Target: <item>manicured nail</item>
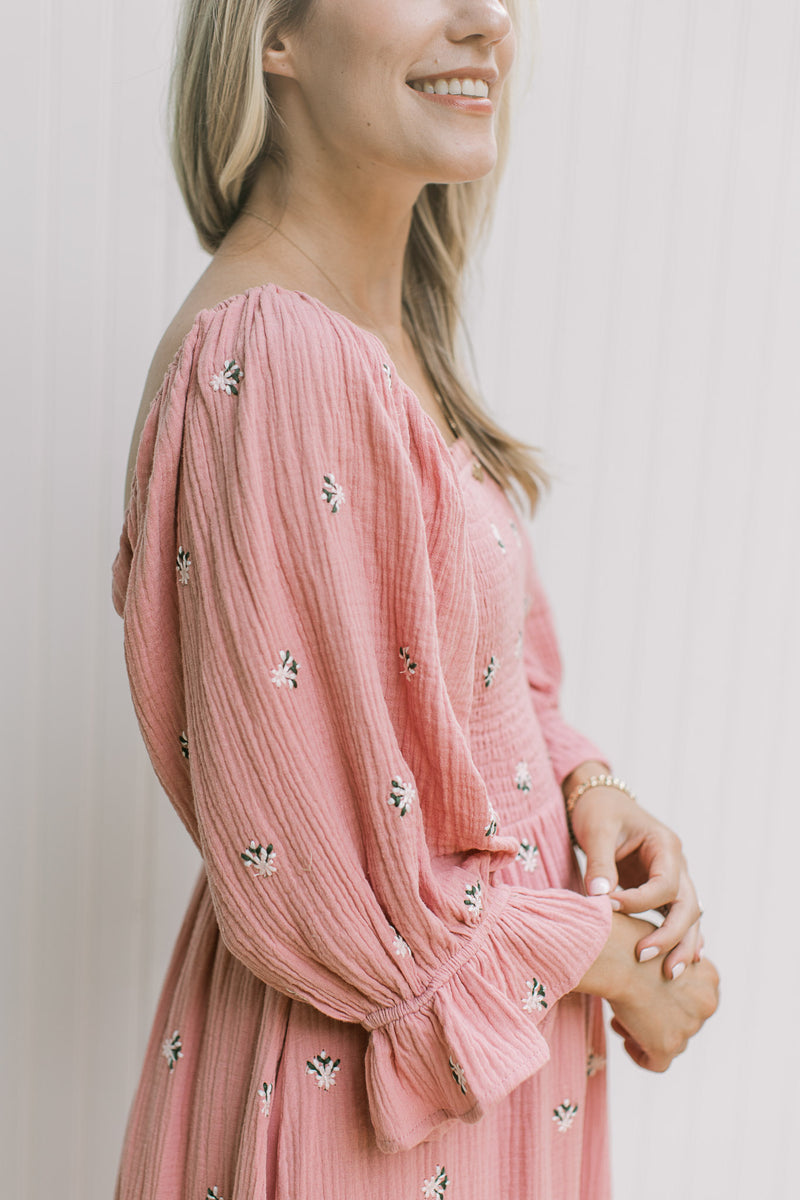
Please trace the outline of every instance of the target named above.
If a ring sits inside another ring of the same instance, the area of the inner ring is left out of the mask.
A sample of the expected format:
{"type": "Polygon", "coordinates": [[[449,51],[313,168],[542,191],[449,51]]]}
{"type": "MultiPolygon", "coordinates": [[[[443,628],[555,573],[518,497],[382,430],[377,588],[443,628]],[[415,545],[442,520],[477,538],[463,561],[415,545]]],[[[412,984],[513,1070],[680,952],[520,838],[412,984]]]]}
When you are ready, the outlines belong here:
{"type": "Polygon", "coordinates": [[[610,903],[613,910],[616,911],[620,910],[621,906],[621,902],[613,898],[610,899],[610,903]]]}
{"type": "Polygon", "coordinates": [[[595,896],[608,894],[611,890],[610,881],[603,877],[595,877],[590,881],[589,888],[589,894],[595,896]]]}
{"type": "Polygon", "coordinates": [[[659,951],[657,947],[650,946],[642,950],[639,955],[639,962],[644,963],[651,960],[659,954],[659,951]]]}
{"type": "Polygon", "coordinates": [[[675,964],[672,970],[672,979],[675,980],[684,972],[686,964],[683,962],[679,962],[675,964]]]}

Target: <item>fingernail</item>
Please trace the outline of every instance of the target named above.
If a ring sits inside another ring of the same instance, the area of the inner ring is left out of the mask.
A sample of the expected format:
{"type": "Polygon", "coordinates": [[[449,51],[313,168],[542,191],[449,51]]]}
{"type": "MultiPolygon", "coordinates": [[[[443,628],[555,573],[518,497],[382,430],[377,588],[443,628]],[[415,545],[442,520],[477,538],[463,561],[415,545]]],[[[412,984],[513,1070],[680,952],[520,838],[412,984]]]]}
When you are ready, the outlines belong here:
{"type": "Polygon", "coordinates": [[[639,962],[644,963],[649,961],[658,956],[659,952],[658,948],[651,946],[642,950],[639,955],[639,962]]]}
{"type": "Polygon", "coordinates": [[[621,906],[621,902],[613,898],[610,899],[610,903],[613,910],[616,911],[620,910],[621,906]]]}
{"type": "Polygon", "coordinates": [[[683,962],[679,962],[675,964],[672,970],[672,974],[671,976],[674,981],[676,979],[684,972],[686,964],[683,962]]]}
{"type": "Polygon", "coordinates": [[[698,961],[702,961],[705,955],[704,948],[699,948],[696,956],[698,961]]]}
{"type": "Polygon", "coordinates": [[[589,895],[603,895],[608,894],[611,890],[610,881],[603,877],[595,877],[589,882],[589,895]]]}

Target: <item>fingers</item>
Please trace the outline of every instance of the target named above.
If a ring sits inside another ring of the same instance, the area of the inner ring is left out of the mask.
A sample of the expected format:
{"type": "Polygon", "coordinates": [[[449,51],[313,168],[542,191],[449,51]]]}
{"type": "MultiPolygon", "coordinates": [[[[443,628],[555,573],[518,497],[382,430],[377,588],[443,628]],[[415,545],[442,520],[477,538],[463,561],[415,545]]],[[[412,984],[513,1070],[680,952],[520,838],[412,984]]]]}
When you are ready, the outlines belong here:
{"type": "MultiPolygon", "coordinates": [[[[586,839],[587,864],[585,874],[585,885],[588,895],[603,895],[614,891],[618,882],[618,877],[615,859],[616,850],[617,826],[599,826],[593,830],[591,838],[586,839]]],[[[612,901],[614,908],[619,906],[612,901]]]]}
{"type": "Polygon", "coordinates": [[[687,878],[680,840],[668,829],[661,826],[658,830],[651,832],[638,849],[638,856],[642,866],[647,872],[647,881],[640,886],[628,888],[616,894],[615,898],[620,902],[620,910],[628,914],[658,909],[664,905],[671,904],[679,897],[683,876],[687,878]]]}
{"type": "Polygon", "coordinates": [[[690,928],[685,936],[678,944],[665,958],[663,964],[663,974],[668,979],[677,979],[683,972],[688,965],[700,961],[698,957],[698,948],[702,938],[699,919],[690,928]]]}
{"type": "MultiPolygon", "coordinates": [[[[692,882],[684,868],[680,877],[677,898],[668,905],[665,920],[659,928],[651,931],[637,944],[636,953],[640,962],[645,962],[659,955],[669,956],[669,963],[664,966],[668,978],[674,977],[675,968],[679,962],[686,966],[693,961],[697,947],[697,931],[690,937],[685,946],[681,945],[700,920],[701,911],[692,882]]],[[[624,893],[617,893],[618,899],[623,900],[624,893]]]]}

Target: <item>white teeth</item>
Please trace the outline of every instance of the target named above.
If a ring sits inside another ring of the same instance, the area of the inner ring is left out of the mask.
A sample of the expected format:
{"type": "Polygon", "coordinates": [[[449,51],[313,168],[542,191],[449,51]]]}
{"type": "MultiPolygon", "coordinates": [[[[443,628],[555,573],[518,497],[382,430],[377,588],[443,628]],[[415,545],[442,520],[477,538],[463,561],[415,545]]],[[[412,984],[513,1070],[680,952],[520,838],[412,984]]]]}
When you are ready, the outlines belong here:
{"type": "Polygon", "coordinates": [[[487,98],[489,94],[488,84],[484,80],[476,79],[452,79],[442,78],[434,81],[412,81],[411,85],[415,90],[424,92],[428,94],[447,95],[461,95],[480,98],[487,98]]]}

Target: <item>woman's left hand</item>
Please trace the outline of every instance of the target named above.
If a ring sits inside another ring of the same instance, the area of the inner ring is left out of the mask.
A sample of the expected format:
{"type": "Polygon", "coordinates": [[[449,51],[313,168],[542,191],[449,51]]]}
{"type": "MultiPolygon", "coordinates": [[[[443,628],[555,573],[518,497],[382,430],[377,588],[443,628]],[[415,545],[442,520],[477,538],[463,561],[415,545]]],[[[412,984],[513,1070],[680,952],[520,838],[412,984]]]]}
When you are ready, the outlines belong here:
{"type": "MultiPolygon", "coordinates": [[[[612,893],[612,905],[619,911],[629,914],[658,910],[665,912],[665,920],[657,930],[650,929],[635,947],[640,962],[665,954],[663,972],[668,979],[677,978],[689,964],[702,958],[703,939],[700,929],[701,910],[678,836],[618,788],[597,786],[583,793],[574,806],[572,817],[573,830],[578,843],[587,856],[586,887],[589,894],[612,893]]],[[[608,773],[608,767],[600,764],[585,764],[565,782],[565,794],[592,774],[608,773]]]]}

